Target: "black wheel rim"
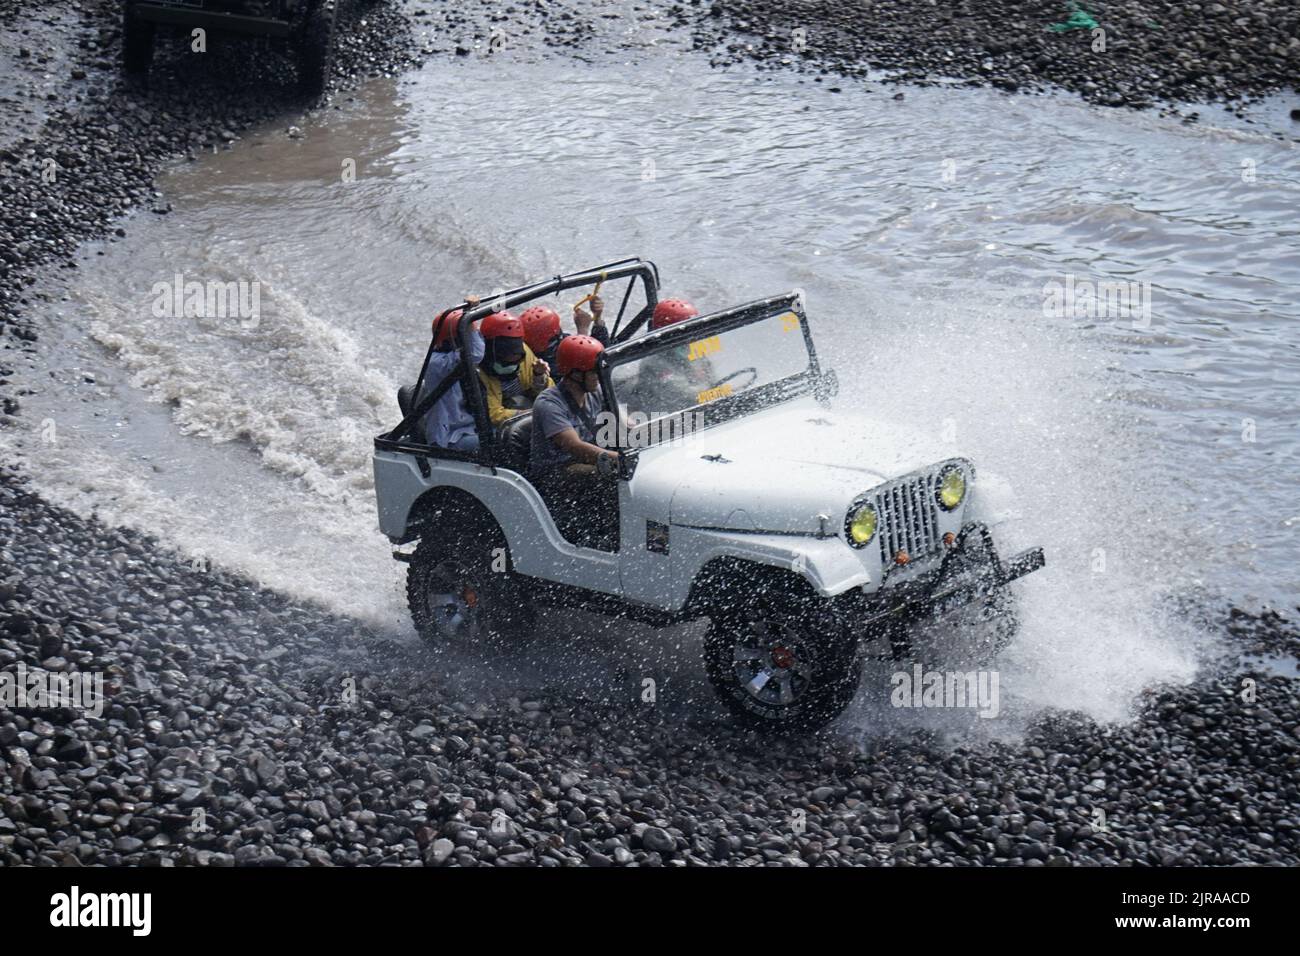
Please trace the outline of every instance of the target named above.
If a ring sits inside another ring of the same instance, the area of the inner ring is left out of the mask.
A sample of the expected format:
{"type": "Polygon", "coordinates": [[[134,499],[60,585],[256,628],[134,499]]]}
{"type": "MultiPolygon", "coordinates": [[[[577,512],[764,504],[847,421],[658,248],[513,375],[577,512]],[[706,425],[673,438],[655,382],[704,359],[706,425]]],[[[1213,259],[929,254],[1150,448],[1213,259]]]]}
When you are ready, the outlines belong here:
{"type": "Polygon", "coordinates": [[[467,571],[448,562],[433,566],[426,580],[424,590],[429,629],[434,637],[444,641],[464,641],[481,637],[484,632],[483,590],[467,571]]]}
{"type": "Polygon", "coordinates": [[[792,626],[778,622],[752,620],[745,623],[730,647],[730,667],[737,689],[749,699],[765,708],[787,708],[798,704],[813,685],[816,671],[816,653],[808,636],[792,626]]]}

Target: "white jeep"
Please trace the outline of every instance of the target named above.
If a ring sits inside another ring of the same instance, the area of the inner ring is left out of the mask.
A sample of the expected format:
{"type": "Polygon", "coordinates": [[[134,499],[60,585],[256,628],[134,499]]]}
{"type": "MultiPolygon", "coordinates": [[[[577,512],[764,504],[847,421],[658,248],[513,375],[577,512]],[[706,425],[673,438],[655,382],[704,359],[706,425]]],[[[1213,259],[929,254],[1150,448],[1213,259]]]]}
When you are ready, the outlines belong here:
{"type": "Polygon", "coordinates": [[[768,728],[817,727],[837,715],[854,696],[864,656],[907,656],[915,623],[962,609],[982,622],[968,632],[982,659],[997,653],[1014,625],[1005,585],[1044,565],[1041,548],[1001,561],[980,507],[974,464],[963,457],[918,461],[903,430],[831,407],[837,388],[834,373],[820,367],[800,295],[792,292],[642,333],[658,299],[658,272],[652,262],[628,259],[508,291],[487,302],[467,301],[455,333],[462,357],[469,354],[470,322],[568,290],[628,282],[611,340],[598,362],[603,408],[600,442],[618,453],[618,473],[593,484],[583,501],[546,502],[528,478],[529,416],[524,413],[499,432],[490,427],[475,368],[464,359],[446,381],[401,390],[402,423],[375,441],[374,467],[380,527],[408,563],[408,598],[416,629],[428,641],[515,639],[533,626],[539,604],[577,607],[663,626],[706,617],[705,671],[721,699],[746,722],[768,728]],[[472,454],[426,445],[421,425],[427,410],[456,383],[476,420],[481,449],[472,454]],[[634,293],[640,308],[622,322],[634,293]]]}

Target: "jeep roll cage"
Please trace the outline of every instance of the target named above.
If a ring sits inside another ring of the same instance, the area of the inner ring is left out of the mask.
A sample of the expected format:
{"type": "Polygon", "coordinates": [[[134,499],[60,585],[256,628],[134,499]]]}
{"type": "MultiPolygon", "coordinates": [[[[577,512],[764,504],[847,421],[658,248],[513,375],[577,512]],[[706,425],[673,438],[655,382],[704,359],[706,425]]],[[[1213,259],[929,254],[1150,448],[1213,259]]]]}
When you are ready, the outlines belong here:
{"type": "MultiPolygon", "coordinates": [[[[629,280],[612,333],[616,341],[627,339],[646,323],[658,301],[659,275],[655,263],[635,257],[630,257],[578,272],[524,285],[471,305],[466,301],[445,310],[439,319],[459,309],[461,313],[454,335],[461,358],[455,370],[447,375],[437,386],[415,404],[395,428],[375,439],[375,449],[400,451],[420,456],[421,471],[427,467],[426,456],[499,464],[501,456],[496,434],[490,423],[474,363],[468,360],[472,324],[488,315],[573,288],[611,281],[629,280]],[[458,379],[474,419],[480,442],[480,452],[463,452],[415,441],[412,433],[415,426],[458,379]],[[647,304],[622,328],[624,313],[637,280],[641,280],[647,304]]],[[[413,394],[418,398],[424,382],[424,371],[434,350],[435,335],[432,335],[413,394]]]]}
{"type": "MultiPolygon", "coordinates": [[[[418,398],[437,335],[433,333],[413,393],[417,401],[396,427],[374,439],[374,448],[415,455],[422,475],[429,476],[428,457],[468,461],[503,468],[505,457],[495,429],[491,426],[474,362],[469,360],[471,324],[491,314],[570,289],[629,279],[611,335],[613,344],[601,353],[597,365],[606,410],[617,414],[616,394],[610,376],[613,367],[694,341],[706,326],[709,335],[719,334],[786,311],[797,316],[809,358],[809,367],[801,373],[710,402],[707,422],[713,424],[743,415],[757,407],[811,391],[820,401],[826,401],[838,391],[834,371],[821,371],[799,292],[791,292],[686,320],[632,339],[649,319],[658,300],[659,273],[652,261],[632,257],[512,289],[471,306],[467,301],[446,309],[438,318],[462,311],[454,333],[460,357],[456,367],[423,398],[418,398]],[[436,402],[459,381],[475,423],[481,446],[478,452],[460,451],[417,441],[414,429],[436,402]],[[623,325],[624,314],[637,280],[643,284],[646,305],[623,325]]],[[[630,471],[627,451],[620,450],[620,461],[626,476],[630,471]]]]}

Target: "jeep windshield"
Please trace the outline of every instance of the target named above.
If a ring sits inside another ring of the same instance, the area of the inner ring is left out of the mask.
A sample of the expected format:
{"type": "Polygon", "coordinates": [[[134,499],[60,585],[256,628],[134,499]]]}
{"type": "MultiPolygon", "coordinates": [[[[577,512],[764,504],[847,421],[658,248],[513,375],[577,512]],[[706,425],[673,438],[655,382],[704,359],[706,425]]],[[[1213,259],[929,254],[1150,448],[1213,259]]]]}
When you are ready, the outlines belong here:
{"type": "Polygon", "coordinates": [[[831,380],[821,374],[798,296],[792,293],[723,312],[694,318],[624,342],[606,351],[606,382],[633,446],[645,447],[687,431],[743,415],[815,390],[820,395],[831,380]]]}

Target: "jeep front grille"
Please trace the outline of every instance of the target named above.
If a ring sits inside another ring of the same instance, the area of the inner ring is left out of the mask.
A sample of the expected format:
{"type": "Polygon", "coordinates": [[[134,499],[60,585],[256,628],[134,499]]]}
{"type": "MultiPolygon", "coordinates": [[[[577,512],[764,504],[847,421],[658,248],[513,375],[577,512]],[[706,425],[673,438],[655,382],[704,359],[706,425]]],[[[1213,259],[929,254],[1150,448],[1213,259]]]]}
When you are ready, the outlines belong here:
{"type": "Polygon", "coordinates": [[[882,559],[886,566],[892,565],[898,552],[905,551],[911,559],[916,559],[938,549],[940,541],[936,497],[937,472],[928,475],[903,479],[885,487],[877,493],[876,504],[880,526],[878,533],[882,559]]]}

